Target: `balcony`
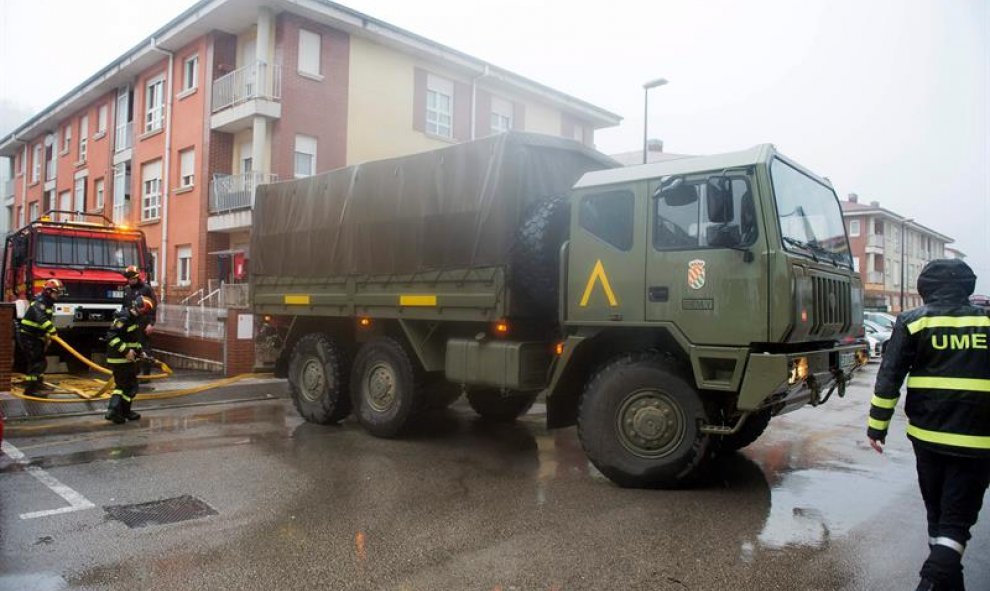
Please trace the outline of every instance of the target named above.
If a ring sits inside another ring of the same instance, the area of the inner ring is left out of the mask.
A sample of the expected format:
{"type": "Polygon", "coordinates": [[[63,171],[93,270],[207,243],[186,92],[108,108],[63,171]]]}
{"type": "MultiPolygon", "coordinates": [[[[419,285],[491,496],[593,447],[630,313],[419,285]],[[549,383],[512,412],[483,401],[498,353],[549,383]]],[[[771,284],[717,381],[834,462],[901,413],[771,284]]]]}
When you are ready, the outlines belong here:
{"type": "Polygon", "coordinates": [[[882,288],[885,282],[884,273],[880,271],[874,271],[865,273],[865,283],[870,286],[876,285],[882,288]]]}
{"type": "Polygon", "coordinates": [[[883,254],[885,247],[885,239],[884,235],[871,234],[867,236],[865,248],[865,251],[869,253],[883,254]]]}
{"type": "Polygon", "coordinates": [[[56,176],[56,163],[54,159],[50,160],[47,160],[45,164],[45,180],[50,181],[55,180],[56,176]]]}
{"type": "Polygon", "coordinates": [[[15,191],[15,187],[13,179],[7,179],[2,184],[2,193],[1,197],[5,199],[14,196],[15,191]]]}
{"type": "Polygon", "coordinates": [[[211,103],[211,129],[231,133],[246,129],[251,125],[253,117],[258,115],[278,119],[281,115],[281,65],[258,61],[222,76],[214,81],[211,103]]]}
{"type": "Polygon", "coordinates": [[[238,175],[215,175],[211,183],[208,226],[208,231],[233,231],[251,226],[251,212],[254,202],[255,187],[259,185],[273,182],[277,180],[277,175],[252,172],[238,175]]]}

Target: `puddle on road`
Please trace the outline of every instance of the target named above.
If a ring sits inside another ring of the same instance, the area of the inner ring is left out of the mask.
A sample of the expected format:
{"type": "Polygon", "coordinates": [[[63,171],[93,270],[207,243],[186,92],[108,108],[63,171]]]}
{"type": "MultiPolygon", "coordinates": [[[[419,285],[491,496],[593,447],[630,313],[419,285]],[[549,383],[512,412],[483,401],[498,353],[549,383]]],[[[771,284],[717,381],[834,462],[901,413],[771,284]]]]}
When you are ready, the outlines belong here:
{"type": "Polygon", "coordinates": [[[53,573],[21,573],[19,574],[0,574],[0,590],[35,591],[57,591],[67,588],[67,582],[60,576],[53,573]]]}

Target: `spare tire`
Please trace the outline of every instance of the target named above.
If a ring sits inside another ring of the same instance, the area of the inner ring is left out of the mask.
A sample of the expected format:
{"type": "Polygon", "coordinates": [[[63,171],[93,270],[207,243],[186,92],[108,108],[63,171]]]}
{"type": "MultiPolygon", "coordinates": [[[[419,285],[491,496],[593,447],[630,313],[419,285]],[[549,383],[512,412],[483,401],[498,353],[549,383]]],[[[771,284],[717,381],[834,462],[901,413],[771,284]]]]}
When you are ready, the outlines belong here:
{"type": "Polygon", "coordinates": [[[568,234],[570,213],[570,200],[565,196],[558,196],[543,200],[535,204],[526,216],[516,235],[512,259],[512,282],[514,290],[527,295],[535,308],[544,313],[552,313],[556,310],[559,285],[559,271],[558,266],[560,249],[568,234]]]}

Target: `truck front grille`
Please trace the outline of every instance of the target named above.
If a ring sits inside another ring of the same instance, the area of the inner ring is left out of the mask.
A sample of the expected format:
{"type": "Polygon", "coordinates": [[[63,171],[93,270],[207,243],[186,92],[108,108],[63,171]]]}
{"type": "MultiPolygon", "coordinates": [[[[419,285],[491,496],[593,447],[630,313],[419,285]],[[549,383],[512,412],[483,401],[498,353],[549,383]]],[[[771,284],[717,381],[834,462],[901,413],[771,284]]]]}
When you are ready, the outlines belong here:
{"type": "Polygon", "coordinates": [[[837,336],[849,331],[851,324],[851,287],[848,279],[831,276],[812,275],[813,305],[814,315],[810,334],[815,337],[830,337],[837,336]]]}

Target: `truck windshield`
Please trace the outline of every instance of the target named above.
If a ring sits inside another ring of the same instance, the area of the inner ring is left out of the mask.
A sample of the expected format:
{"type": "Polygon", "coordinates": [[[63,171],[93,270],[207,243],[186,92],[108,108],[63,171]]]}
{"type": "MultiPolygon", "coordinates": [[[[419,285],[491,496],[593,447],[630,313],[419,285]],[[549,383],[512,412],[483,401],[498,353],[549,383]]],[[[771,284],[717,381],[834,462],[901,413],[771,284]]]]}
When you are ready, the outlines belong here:
{"type": "Polygon", "coordinates": [[[786,250],[797,252],[817,260],[824,260],[837,265],[852,267],[851,256],[839,205],[833,190],[778,159],[771,163],[771,174],[782,237],[786,250]]]}
{"type": "Polygon", "coordinates": [[[122,269],[129,265],[141,265],[138,242],[133,240],[120,240],[108,237],[65,236],[61,235],[38,234],[35,249],[35,262],[40,265],[61,266],[72,266],[90,268],[122,269]]]}

